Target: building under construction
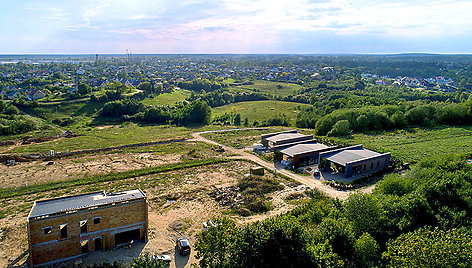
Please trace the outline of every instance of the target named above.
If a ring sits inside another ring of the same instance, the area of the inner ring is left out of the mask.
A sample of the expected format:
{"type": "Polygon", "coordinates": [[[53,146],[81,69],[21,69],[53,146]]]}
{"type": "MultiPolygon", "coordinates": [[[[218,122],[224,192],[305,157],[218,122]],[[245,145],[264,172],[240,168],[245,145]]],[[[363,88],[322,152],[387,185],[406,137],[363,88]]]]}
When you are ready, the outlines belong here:
{"type": "Polygon", "coordinates": [[[30,267],[44,266],[66,261],[74,258],[83,256],[92,251],[105,250],[130,243],[132,241],[147,241],[148,216],[146,196],[140,189],[132,190],[114,193],[97,192],[39,201],[35,202],[28,217],[28,230],[30,257],[30,267]]]}

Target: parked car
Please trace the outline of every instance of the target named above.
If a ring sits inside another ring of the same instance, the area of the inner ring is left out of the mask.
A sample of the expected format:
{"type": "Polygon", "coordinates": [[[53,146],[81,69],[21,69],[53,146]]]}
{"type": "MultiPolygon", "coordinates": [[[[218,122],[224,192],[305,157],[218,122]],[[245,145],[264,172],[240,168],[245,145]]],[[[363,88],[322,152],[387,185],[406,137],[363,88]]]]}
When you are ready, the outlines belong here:
{"type": "Polygon", "coordinates": [[[315,169],[313,173],[314,176],[320,176],[320,172],[319,169],[315,169]]]}
{"type": "Polygon", "coordinates": [[[191,250],[189,242],[187,238],[183,237],[182,237],[178,239],[177,240],[176,246],[178,251],[181,256],[190,254],[191,250]]]}

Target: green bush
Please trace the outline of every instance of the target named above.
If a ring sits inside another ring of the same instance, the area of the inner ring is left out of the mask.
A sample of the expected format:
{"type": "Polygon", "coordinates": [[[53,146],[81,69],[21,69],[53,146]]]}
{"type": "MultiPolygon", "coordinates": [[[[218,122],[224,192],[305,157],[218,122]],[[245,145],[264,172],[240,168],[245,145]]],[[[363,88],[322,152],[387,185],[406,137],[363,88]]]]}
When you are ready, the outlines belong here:
{"type": "Polygon", "coordinates": [[[152,255],[148,253],[144,253],[138,257],[134,258],[132,263],[130,264],[129,268],[163,268],[168,266],[165,262],[156,258],[152,255]]]}

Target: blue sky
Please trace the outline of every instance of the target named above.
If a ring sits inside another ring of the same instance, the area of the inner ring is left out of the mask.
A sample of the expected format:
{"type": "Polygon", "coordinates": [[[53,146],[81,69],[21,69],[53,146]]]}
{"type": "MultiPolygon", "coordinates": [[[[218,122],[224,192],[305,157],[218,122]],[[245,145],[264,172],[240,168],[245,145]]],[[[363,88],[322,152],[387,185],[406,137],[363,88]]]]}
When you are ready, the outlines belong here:
{"type": "Polygon", "coordinates": [[[397,1],[376,0],[372,1],[348,0],[213,0],[208,1],[190,0],[0,0],[0,54],[21,53],[125,53],[126,49],[135,54],[144,53],[387,53],[414,52],[449,53],[472,53],[472,19],[470,15],[472,1],[401,0],[397,1]]]}

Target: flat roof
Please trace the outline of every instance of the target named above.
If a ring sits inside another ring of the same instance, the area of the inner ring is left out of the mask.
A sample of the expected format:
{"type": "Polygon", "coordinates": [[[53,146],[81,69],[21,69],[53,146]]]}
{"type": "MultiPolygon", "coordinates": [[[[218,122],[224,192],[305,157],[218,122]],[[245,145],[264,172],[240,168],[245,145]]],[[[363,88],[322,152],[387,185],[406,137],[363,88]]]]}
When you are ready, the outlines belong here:
{"type": "Polygon", "coordinates": [[[362,159],[374,157],[382,155],[382,154],[366,149],[348,149],[350,150],[345,150],[337,152],[328,157],[326,157],[326,159],[332,162],[345,166],[347,163],[360,160],[362,159]]]}
{"type": "Polygon", "coordinates": [[[298,130],[294,129],[290,130],[283,131],[264,134],[261,134],[261,137],[262,139],[272,136],[284,133],[297,133],[298,130]]]}
{"type": "Polygon", "coordinates": [[[40,201],[35,201],[29,216],[29,218],[50,215],[58,213],[62,213],[73,210],[84,209],[90,207],[104,205],[127,200],[131,200],[145,197],[144,193],[139,189],[113,193],[106,193],[102,191],[95,192],[84,194],[64,197],[40,201]]]}
{"type": "Polygon", "coordinates": [[[313,137],[310,135],[306,135],[298,133],[281,133],[283,134],[279,134],[266,138],[266,140],[271,142],[275,142],[275,143],[279,141],[288,140],[305,137],[313,137]]]}
{"type": "Polygon", "coordinates": [[[308,143],[306,144],[298,144],[287,148],[280,151],[281,153],[292,157],[296,155],[308,153],[315,152],[326,149],[331,147],[318,143],[308,143]]]}

